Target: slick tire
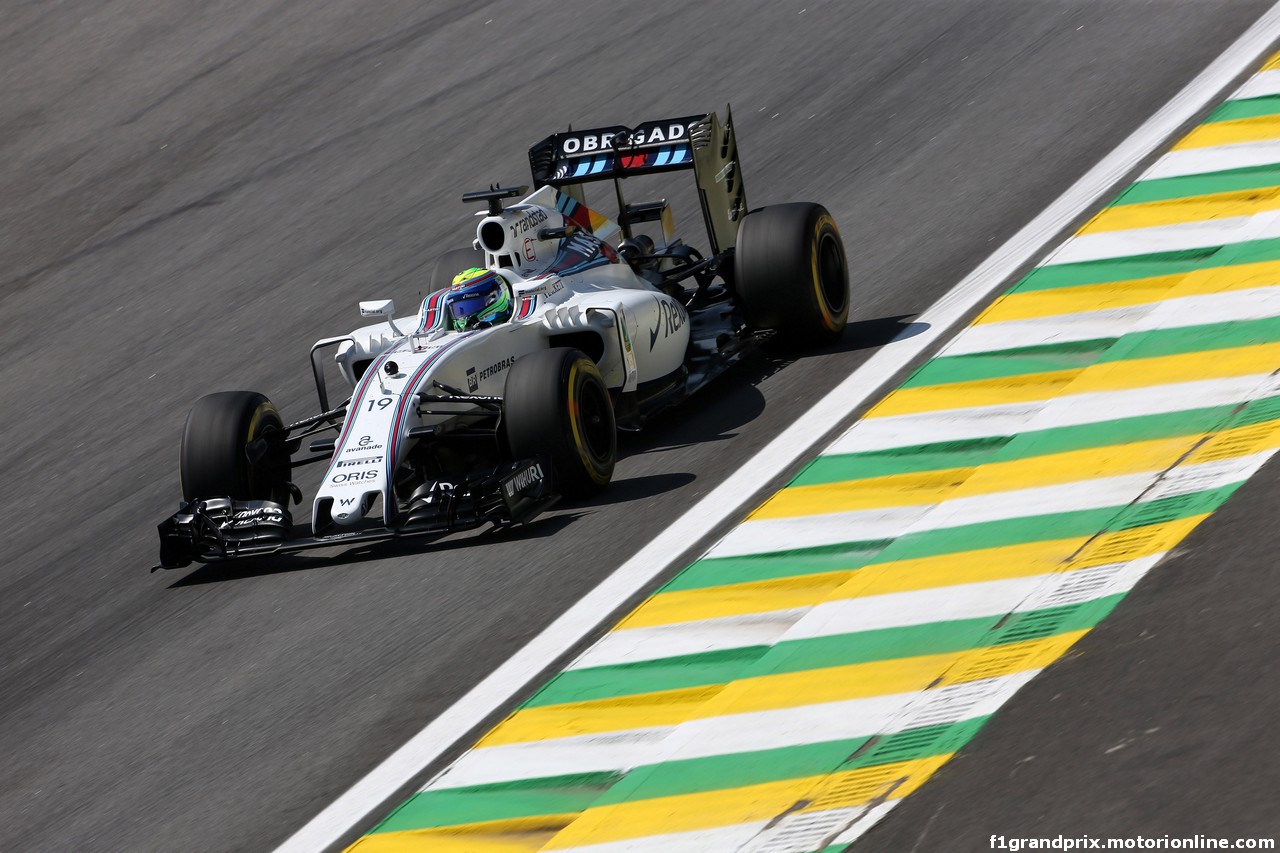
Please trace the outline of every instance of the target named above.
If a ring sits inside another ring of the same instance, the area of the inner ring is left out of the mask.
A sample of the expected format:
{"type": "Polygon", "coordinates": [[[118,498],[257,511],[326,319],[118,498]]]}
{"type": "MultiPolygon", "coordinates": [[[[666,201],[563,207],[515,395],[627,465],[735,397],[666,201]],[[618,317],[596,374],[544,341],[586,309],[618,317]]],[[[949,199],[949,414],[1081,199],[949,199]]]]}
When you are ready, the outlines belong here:
{"type": "Polygon", "coordinates": [[[833,342],[842,335],[849,312],[849,277],[845,249],[833,219],[823,206],[811,203],[792,203],[761,208],[748,214],[739,225],[734,263],[734,277],[740,310],[751,330],[775,330],[785,346],[819,346],[833,342]]]}
{"type": "Polygon", "coordinates": [[[228,497],[238,500],[271,500],[284,503],[288,500],[289,464],[287,452],[281,443],[249,446],[273,431],[282,431],[284,425],[278,410],[264,395],[255,392],[233,391],[210,394],[198,399],[188,416],[184,430],[180,454],[180,476],[184,500],[218,497],[228,497]]]}
{"type": "Polygon", "coordinates": [[[594,363],[580,351],[572,348],[554,348],[527,355],[517,360],[506,375],[504,395],[504,427],[509,450],[514,460],[540,456],[551,461],[554,488],[567,498],[587,497],[598,493],[610,483],[616,460],[617,435],[611,397],[594,363]]]}

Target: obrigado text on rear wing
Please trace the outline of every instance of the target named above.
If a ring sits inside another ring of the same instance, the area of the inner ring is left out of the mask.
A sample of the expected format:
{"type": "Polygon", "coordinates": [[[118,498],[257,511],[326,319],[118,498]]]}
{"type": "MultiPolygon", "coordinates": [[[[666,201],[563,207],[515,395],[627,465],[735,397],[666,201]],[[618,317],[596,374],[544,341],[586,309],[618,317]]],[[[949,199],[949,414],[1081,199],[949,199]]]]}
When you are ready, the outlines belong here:
{"type": "MultiPolygon", "coordinates": [[[[552,134],[529,148],[530,169],[536,187],[552,185],[583,202],[582,184],[676,170],[693,169],[708,233],[714,251],[722,252],[734,247],[738,221],[748,211],[729,107],[723,125],[715,113],[643,122],[633,128],[619,125],[552,134]]],[[[630,225],[627,205],[622,202],[618,220],[625,233],[630,225]]],[[[617,183],[618,199],[623,199],[621,186],[617,183]]]]}

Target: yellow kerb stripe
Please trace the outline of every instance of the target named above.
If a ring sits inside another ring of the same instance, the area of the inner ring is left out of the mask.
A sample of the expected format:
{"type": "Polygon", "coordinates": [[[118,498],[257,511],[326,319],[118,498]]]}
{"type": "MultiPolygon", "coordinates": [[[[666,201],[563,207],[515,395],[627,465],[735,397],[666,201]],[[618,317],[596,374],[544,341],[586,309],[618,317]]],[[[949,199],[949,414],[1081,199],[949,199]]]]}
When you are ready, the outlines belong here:
{"type": "Polygon", "coordinates": [[[539,850],[561,830],[578,817],[578,812],[468,824],[439,828],[376,833],[364,836],[347,849],[347,853],[483,853],[532,853],[539,850]]]}
{"type": "Polygon", "coordinates": [[[877,799],[898,799],[911,793],[952,756],[945,754],[927,758],[823,775],[699,793],[624,802],[589,810],[546,846],[545,850],[564,850],[580,846],[668,833],[677,833],[772,819],[786,812],[808,812],[855,806],[877,799]]]}
{"type": "Polygon", "coordinates": [[[1265,261],[1235,266],[1210,268],[1189,273],[1043,290],[1016,292],[1003,296],[975,321],[975,325],[1037,318],[1154,303],[1170,298],[1212,294],[1280,285],[1280,261],[1265,261]]]}
{"type": "MultiPolygon", "coordinates": [[[[1090,537],[1072,537],[879,563],[849,573],[829,573],[823,577],[845,574],[848,583],[816,592],[806,600],[794,595],[785,602],[787,607],[812,607],[824,601],[1015,578],[1056,571],[1085,544],[1108,548],[1130,540],[1130,531],[1113,531],[1090,537]]],[[[753,582],[657,594],[631,614],[618,630],[681,623],[785,609],[770,593],[770,582],[753,582]]],[[[1123,559],[1133,559],[1166,550],[1182,538],[1206,516],[1200,515],[1140,528],[1156,537],[1149,546],[1129,551],[1123,559]]],[[[1089,567],[1072,560],[1071,569],[1089,567]]]]}
{"type": "Polygon", "coordinates": [[[885,417],[943,410],[1047,400],[1064,393],[1076,394],[1130,389],[1148,386],[1218,378],[1270,371],[1280,362],[1280,342],[1249,346],[1095,364],[1089,368],[1026,374],[1013,377],[952,383],[941,385],[899,389],[870,411],[866,417],[885,417]]]}
{"type": "Polygon", "coordinates": [[[1141,279],[1020,292],[1016,291],[1002,296],[974,321],[973,325],[978,325],[1032,319],[1159,302],[1169,297],[1171,291],[1182,283],[1187,276],[1179,274],[1141,279]]]}
{"type": "MultiPolygon", "coordinates": [[[[693,719],[778,709],[922,690],[974,652],[965,651],[901,658],[744,679],[725,685],[653,692],[624,697],[522,709],[511,715],[479,743],[477,748],[660,726],[675,726],[693,719]]],[[[1007,671],[983,670],[982,679],[1040,667],[1052,660],[1084,634],[1080,631],[998,647],[1009,652],[1007,671]]]]}
{"type": "Polygon", "coordinates": [[[1127,205],[1112,206],[1103,210],[1076,233],[1082,235],[1205,221],[1220,218],[1248,216],[1280,208],[1280,189],[1271,187],[1226,192],[1127,205]]]}
{"type": "Polygon", "coordinates": [[[977,468],[961,468],[902,475],[893,475],[787,488],[777,493],[750,516],[751,520],[794,518],[888,507],[936,504],[945,500],[1063,484],[1148,471],[1158,471],[1173,464],[1204,435],[1203,434],[1111,445],[999,462],[989,462],[977,468]]]}
{"type": "Polygon", "coordinates": [[[1250,118],[1200,125],[1175,145],[1172,150],[1183,150],[1269,140],[1280,138],[1280,117],[1272,115],[1265,115],[1250,118]]]}

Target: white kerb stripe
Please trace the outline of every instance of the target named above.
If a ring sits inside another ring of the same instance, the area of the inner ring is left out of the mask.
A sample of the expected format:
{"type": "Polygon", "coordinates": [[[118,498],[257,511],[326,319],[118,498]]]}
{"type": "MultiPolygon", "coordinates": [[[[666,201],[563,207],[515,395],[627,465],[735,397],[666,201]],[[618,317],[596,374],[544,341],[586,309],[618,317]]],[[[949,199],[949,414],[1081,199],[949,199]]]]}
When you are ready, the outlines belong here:
{"type": "Polygon", "coordinates": [[[708,853],[712,851],[723,851],[733,853],[768,825],[768,821],[760,821],[674,833],[651,834],[643,837],[564,848],[579,853],[708,853]]]}
{"type": "Polygon", "coordinates": [[[701,758],[762,751],[899,732],[916,726],[915,717],[903,712],[925,701],[941,709],[933,724],[945,724],[989,715],[1040,671],[1035,669],[945,687],[744,713],[729,713],[660,729],[622,730],[474,749],[463,755],[449,771],[422,790],[437,790],[594,772],[626,772],[665,761],[701,758]],[[954,702],[959,696],[975,696],[974,701],[954,702]]]}
{"type": "MultiPolygon", "coordinates": [[[[878,538],[894,538],[906,534],[960,527],[972,524],[1124,505],[1136,499],[1159,475],[1160,471],[1151,471],[956,498],[940,495],[937,503],[908,508],[914,513],[902,513],[899,527],[890,533],[882,520],[884,510],[866,510],[746,521],[731,531],[708,552],[708,557],[724,557],[760,554],[795,543],[802,543],[805,548],[872,541],[878,538]],[[870,526],[863,523],[863,516],[870,514],[876,518],[870,526]]],[[[952,491],[963,489],[963,483],[958,483],[952,491]]]]}
{"type": "Polygon", "coordinates": [[[568,669],[581,669],[727,650],[771,645],[807,612],[809,608],[790,608],[762,613],[746,614],[665,625],[616,630],[607,634],[572,664],[568,669]]]}
{"type": "Polygon", "coordinates": [[[1238,169],[1251,168],[1280,164],[1280,139],[1172,151],[1162,157],[1142,175],[1142,181],[1205,174],[1238,169]]]}
{"type": "MultiPolygon", "coordinates": [[[[1055,572],[1030,576],[878,595],[874,594],[826,602],[816,607],[786,635],[785,641],[789,642],[868,631],[892,629],[951,621],[987,618],[995,620],[1008,614],[1041,609],[1042,596],[1036,593],[1060,586],[1071,572],[1055,572]]],[[[1112,569],[1118,569],[1113,580],[1093,592],[1090,598],[1099,598],[1126,592],[1163,556],[1164,552],[1121,564],[1112,564],[1112,569]]]]}
{"type": "Polygon", "coordinates": [[[449,769],[421,789],[434,790],[582,773],[620,772],[652,761],[658,747],[677,727],[668,726],[621,730],[587,735],[577,735],[530,742],[473,748],[461,756],[449,769]]]}
{"type": "Polygon", "coordinates": [[[1036,430],[1091,424],[1140,416],[1162,414],[1228,405],[1269,396],[1273,391],[1266,383],[1271,374],[1247,374],[1240,376],[1062,396],[1052,400],[932,411],[862,420],[833,443],[823,455],[833,455],[883,451],[949,441],[1010,436],[1023,432],[1026,425],[1034,420],[1036,430]]]}
{"type": "Polygon", "coordinates": [[[771,826],[766,826],[749,844],[734,853],[809,853],[828,847],[833,841],[832,835],[843,834],[849,827],[868,822],[873,823],[901,800],[891,794],[891,798],[878,802],[818,811],[791,812],[771,826]]]}
{"type": "Polygon", "coordinates": [[[1239,100],[1280,94],[1280,70],[1270,70],[1257,73],[1251,77],[1232,95],[1230,100],[1239,100]]]}
{"type": "Polygon", "coordinates": [[[1049,257],[1042,266],[1056,265],[1113,259],[1231,245],[1237,243],[1280,237],[1280,218],[1260,215],[1225,217],[1209,220],[1081,235],[1071,239],[1049,257]]]}
{"type": "MultiPolygon", "coordinates": [[[[939,621],[996,616],[1041,607],[1038,592],[1071,581],[1060,572],[1026,577],[876,595],[858,591],[854,597],[825,601],[815,606],[751,615],[772,621],[780,627],[772,642],[791,641],[841,634],[925,624],[939,621]]],[[[719,633],[715,623],[749,618],[738,616],[616,631],[604,637],[576,667],[580,669],[626,663],[638,663],[701,653],[756,646],[757,642],[739,642],[740,636],[731,632],[719,633]],[[717,641],[710,648],[707,636],[717,641]]],[[[1078,600],[1087,600],[1128,591],[1127,578],[1135,580],[1163,557],[1163,551],[1128,563],[1072,570],[1071,574],[1106,569],[1115,575],[1107,584],[1078,600]]]]}
{"type": "Polygon", "coordinates": [[[896,806],[902,802],[901,798],[887,800],[869,809],[863,813],[841,833],[831,840],[831,844],[850,843],[872,828],[896,806]]]}
{"type": "Polygon", "coordinates": [[[969,327],[946,348],[942,356],[966,355],[1073,342],[1119,338],[1126,334],[1137,334],[1161,329],[1188,328],[1215,323],[1246,321],[1280,316],[1280,286],[1267,286],[1243,290],[1175,298],[1140,305],[983,324],[969,327]]]}

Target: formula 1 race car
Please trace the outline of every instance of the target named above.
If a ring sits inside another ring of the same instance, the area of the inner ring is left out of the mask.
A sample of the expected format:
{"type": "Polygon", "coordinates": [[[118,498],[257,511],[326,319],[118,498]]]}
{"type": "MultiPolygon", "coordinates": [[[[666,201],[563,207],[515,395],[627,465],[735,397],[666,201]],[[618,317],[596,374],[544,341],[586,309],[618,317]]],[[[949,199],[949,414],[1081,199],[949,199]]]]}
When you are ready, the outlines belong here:
{"type": "Polygon", "coordinates": [[[431,291],[414,316],[397,318],[392,300],[360,302],[361,314],[378,322],[313,345],[311,355],[321,412],[289,424],[265,396],[250,392],[219,392],[198,399],[187,419],[180,453],[181,508],[159,526],[162,567],[412,535],[443,534],[488,524],[499,527],[527,522],[562,497],[587,497],[608,485],[615,465],[617,430],[636,430],[655,413],[688,397],[769,336],[807,347],[835,340],[846,326],[849,282],[845,252],[834,221],[823,206],[801,202],[747,210],[731,115],[713,114],[555,134],[529,149],[535,189],[493,186],[462,198],[487,205],[472,247],[444,254],[433,273],[431,291]],[[626,203],[621,184],[630,176],[692,168],[711,246],[706,255],[675,236],[667,201],[626,203]],[[288,502],[303,503],[292,469],[320,461],[327,466],[306,524],[294,524],[288,502]],[[620,208],[615,221],[586,206],[584,183],[612,179],[620,208]],[[351,393],[340,405],[330,405],[323,358],[330,352],[351,393]]]}

